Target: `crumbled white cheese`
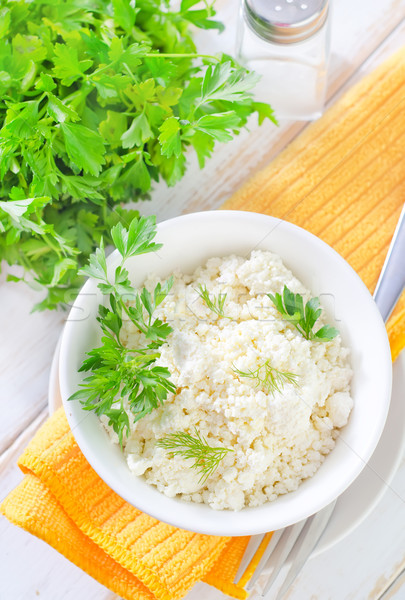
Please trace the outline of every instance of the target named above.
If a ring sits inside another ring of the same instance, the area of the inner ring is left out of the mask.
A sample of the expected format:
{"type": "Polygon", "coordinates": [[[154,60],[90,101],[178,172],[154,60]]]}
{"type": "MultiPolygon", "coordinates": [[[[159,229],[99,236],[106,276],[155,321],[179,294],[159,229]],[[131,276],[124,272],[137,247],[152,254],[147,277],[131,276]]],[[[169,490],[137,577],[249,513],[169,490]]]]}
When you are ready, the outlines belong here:
{"type": "MultiPolygon", "coordinates": [[[[308,341],[291,325],[283,321],[267,294],[281,292],[285,284],[295,293],[301,293],[306,301],[312,296],[282,263],[279,257],[269,252],[254,251],[248,260],[241,257],[212,258],[191,276],[175,273],[172,291],[156,312],[156,317],[170,323],[174,330],[161,350],[159,364],[168,368],[178,393],[169,395],[164,405],[132,425],[125,449],[129,468],[168,496],[178,495],[188,501],[208,503],[212,508],[238,510],[248,506],[256,506],[296,489],[302,480],[312,476],[334,445],[338,429],[346,424],[353,404],[350,394],[351,372],[348,349],[343,347],[340,335],[328,342],[308,341]],[[200,483],[197,471],[189,467],[193,463],[156,446],[157,439],[178,431],[194,433],[195,428],[213,445],[232,449],[205,483],[200,483]],[[276,369],[297,374],[299,386],[285,385],[279,393],[267,394],[250,379],[238,376],[233,369],[254,370],[266,361],[276,369]],[[211,297],[227,293],[223,312],[228,318],[219,317],[207,307],[196,291],[200,284],[205,285],[211,297]]],[[[136,348],[142,337],[128,321],[123,330],[123,343],[136,348]]],[[[152,291],[159,279],[151,276],[144,285],[152,291]]]]}

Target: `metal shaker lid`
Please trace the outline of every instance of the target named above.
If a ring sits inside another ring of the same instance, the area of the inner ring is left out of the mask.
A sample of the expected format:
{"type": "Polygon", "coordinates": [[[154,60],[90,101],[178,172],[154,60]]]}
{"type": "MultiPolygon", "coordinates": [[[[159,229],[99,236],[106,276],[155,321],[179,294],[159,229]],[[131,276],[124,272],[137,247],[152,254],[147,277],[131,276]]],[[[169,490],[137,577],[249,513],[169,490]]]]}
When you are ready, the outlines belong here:
{"type": "Polygon", "coordinates": [[[328,0],[243,0],[243,12],[246,20],[251,29],[264,40],[282,44],[289,44],[298,42],[308,39],[322,27],[326,20],[328,12],[328,0]]]}

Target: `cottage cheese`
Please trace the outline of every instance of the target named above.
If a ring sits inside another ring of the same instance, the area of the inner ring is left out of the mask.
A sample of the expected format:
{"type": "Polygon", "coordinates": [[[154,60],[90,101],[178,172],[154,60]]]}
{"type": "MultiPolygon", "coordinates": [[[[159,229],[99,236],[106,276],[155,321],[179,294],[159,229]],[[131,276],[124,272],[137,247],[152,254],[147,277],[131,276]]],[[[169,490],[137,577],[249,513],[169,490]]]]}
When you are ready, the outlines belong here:
{"type": "MultiPolygon", "coordinates": [[[[353,404],[350,394],[351,372],[348,349],[342,346],[340,335],[328,342],[307,341],[291,324],[284,322],[267,294],[281,292],[285,284],[295,293],[301,293],[306,302],[312,295],[283,264],[278,255],[255,250],[247,260],[241,257],[212,258],[190,276],[175,272],[172,291],[156,312],[156,316],[171,324],[173,331],[162,348],[159,364],[168,368],[178,392],[169,395],[165,404],[133,425],[124,450],[130,470],[169,496],[178,496],[188,501],[208,503],[212,508],[239,510],[247,506],[254,507],[296,489],[302,480],[312,476],[334,446],[338,430],[346,424],[353,404]],[[193,434],[196,427],[212,446],[232,448],[206,482],[201,485],[197,471],[190,468],[192,462],[156,446],[156,440],[180,430],[193,434]],[[253,370],[268,360],[275,369],[298,374],[299,387],[287,383],[279,392],[267,394],[250,379],[237,376],[233,367],[244,371],[253,370]],[[196,290],[200,284],[205,285],[211,296],[227,293],[224,311],[229,318],[220,318],[207,307],[196,290]]],[[[140,334],[131,323],[126,323],[121,340],[134,348],[141,343],[140,334]]],[[[149,290],[153,290],[159,279],[151,276],[144,284],[149,290]]],[[[106,426],[113,440],[117,442],[115,434],[106,426]]]]}

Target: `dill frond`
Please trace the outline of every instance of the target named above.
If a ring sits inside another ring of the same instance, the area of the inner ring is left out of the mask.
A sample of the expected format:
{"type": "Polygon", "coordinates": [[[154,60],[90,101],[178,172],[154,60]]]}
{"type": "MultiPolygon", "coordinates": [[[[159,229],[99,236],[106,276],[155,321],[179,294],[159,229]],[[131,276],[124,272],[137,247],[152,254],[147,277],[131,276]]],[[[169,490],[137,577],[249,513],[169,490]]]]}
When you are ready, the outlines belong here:
{"type": "Polygon", "coordinates": [[[267,361],[254,370],[243,371],[233,366],[233,371],[240,377],[249,378],[256,382],[256,387],[261,387],[263,391],[271,395],[277,392],[281,393],[283,387],[287,384],[298,386],[299,375],[289,372],[283,372],[278,370],[271,366],[269,361],[267,361]]]}
{"type": "Polygon", "coordinates": [[[195,435],[180,431],[170,434],[156,442],[158,446],[171,451],[171,456],[181,456],[186,459],[193,459],[194,463],[191,468],[196,469],[200,475],[199,483],[204,483],[208,478],[218,467],[221,461],[228,452],[232,452],[232,449],[220,447],[211,447],[199,431],[195,427],[195,435]]]}

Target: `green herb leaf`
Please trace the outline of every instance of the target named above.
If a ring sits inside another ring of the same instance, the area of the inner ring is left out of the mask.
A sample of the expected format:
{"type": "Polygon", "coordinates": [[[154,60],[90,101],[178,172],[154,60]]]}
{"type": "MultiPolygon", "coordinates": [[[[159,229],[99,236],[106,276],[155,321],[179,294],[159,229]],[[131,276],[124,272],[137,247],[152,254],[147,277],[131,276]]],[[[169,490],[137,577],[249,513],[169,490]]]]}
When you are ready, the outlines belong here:
{"type": "Polygon", "coordinates": [[[337,329],[328,325],[322,327],[316,332],[313,331],[313,327],[321,315],[322,311],[320,304],[319,298],[312,298],[304,305],[302,295],[291,292],[287,286],[284,286],[282,297],[278,292],[275,295],[267,294],[281,315],[297,329],[305,339],[314,340],[328,341],[336,337],[339,333],[337,329]]]}
{"type": "Polygon", "coordinates": [[[111,148],[115,148],[120,146],[121,138],[127,128],[127,117],[120,113],[113,111],[108,110],[106,119],[100,122],[98,129],[103,138],[110,144],[111,148]]]}
{"type": "Polygon", "coordinates": [[[122,147],[125,148],[131,148],[135,146],[141,146],[151,138],[153,134],[148,121],[147,117],[145,113],[141,113],[141,114],[134,118],[128,130],[121,135],[122,147]]]}
{"type": "Polygon", "coordinates": [[[284,386],[287,384],[298,386],[298,380],[299,376],[293,373],[280,371],[271,366],[270,362],[267,361],[254,370],[243,371],[233,366],[233,371],[240,377],[249,378],[256,382],[256,387],[259,387],[268,394],[272,395],[276,392],[281,393],[284,386]]]}
{"type": "Polygon", "coordinates": [[[102,166],[105,162],[104,154],[105,150],[103,140],[99,134],[79,124],[61,123],[61,128],[64,135],[67,153],[69,157],[76,166],[93,175],[97,175],[100,173],[102,166]]]}
{"type": "Polygon", "coordinates": [[[41,90],[48,92],[52,92],[57,86],[53,79],[49,74],[45,73],[40,73],[39,78],[36,83],[35,86],[36,89],[41,90]]]}
{"type": "Polygon", "coordinates": [[[64,104],[53,94],[49,93],[48,100],[47,110],[49,115],[56,121],[62,123],[69,119],[73,121],[78,121],[79,117],[75,110],[64,104]]]}
{"type": "Polygon", "coordinates": [[[107,272],[106,259],[103,240],[101,240],[99,249],[97,248],[94,254],[90,255],[88,264],[83,267],[79,273],[79,274],[90,277],[94,279],[103,281],[104,283],[107,279],[107,272]]]}
{"type": "Polygon", "coordinates": [[[83,73],[91,67],[93,63],[91,60],[78,61],[78,53],[76,49],[69,47],[65,44],[55,44],[54,49],[55,55],[53,61],[55,66],[53,70],[54,77],[61,79],[61,83],[66,86],[71,86],[75,81],[83,76],[83,73]]]}
{"type": "Polygon", "coordinates": [[[326,325],[322,327],[315,333],[314,339],[318,339],[326,341],[332,339],[338,335],[339,331],[335,328],[329,325],[326,325]]]}
{"type": "Polygon", "coordinates": [[[278,125],[278,122],[276,118],[273,110],[270,105],[265,103],[259,102],[254,102],[253,105],[258,114],[258,121],[260,126],[264,121],[267,118],[273,122],[274,124],[278,125]]]}
{"type": "Polygon", "coordinates": [[[71,396],[69,400],[80,400],[85,410],[93,410],[98,416],[107,415],[109,423],[117,434],[121,445],[128,434],[131,418],[134,423],[162,404],[169,393],[175,392],[176,388],[170,380],[170,372],[166,368],[155,364],[160,355],[158,350],[172,330],[168,324],[154,318],[154,311],[170,291],[173,282],[171,278],[163,284],[158,283],[152,294],[144,288],[139,293],[134,290],[128,278],[128,273],[124,266],[125,261],[133,256],[153,251],[160,246],[152,241],[156,234],[156,223],[154,217],[133,218],[127,230],[120,222],[114,226],[111,232],[111,236],[122,258],[121,264],[116,267],[113,278],[109,278],[103,242],[90,258],[89,263],[81,271],[81,275],[86,275],[96,280],[99,288],[108,299],[108,306],[100,305],[98,318],[103,334],[101,341],[102,345],[89,351],[79,371],[91,371],[90,375],[85,378],[78,391],[71,396]],[[120,339],[123,315],[130,319],[149,342],[146,346],[133,348],[123,345],[120,339]],[[133,305],[128,306],[123,298],[130,294],[133,299],[133,305]],[[124,404],[124,398],[128,401],[131,414],[129,415],[124,404]]]}
{"type": "Polygon", "coordinates": [[[156,237],[156,218],[152,216],[132,220],[128,229],[124,228],[120,222],[111,229],[111,236],[116,247],[124,260],[132,256],[156,251],[162,247],[162,244],[157,244],[151,241],[156,237]]]}
{"type": "Polygon", "coordinates": [[[179,157],[182,151],[182,148],[180,134],[180,125],[178,119],[175,117],[171,117],[166,119],[160,128],[161,133],[158,139],[161,145],[162,149],[162,154],[168,157],[174,156],[179,157]]]}
{"type": "Polygon", "coordinates": [[[126,33],[131,33],[131,30],[135,23],[136,15],[138,11],[128,2],[124,0],[112,0],[112,4],[114,9],[114,18],[117,25],[121,27],[126,33]]]}
{"type": "Polygon", "coordinates": [[[225,113],[206,115],[200,118],[195,125],[196,129],[206,133],[214,138],[218,141],[225,142],[232,139],[232,134],[226,130],[231,129],[235,129],[240,124],[240,119],[234,111],[230,111],[225,113]]]}
{"type": "Polygon", "coordinates": [[[201,103],[213,102],[213,100],[232,101],[240,101],[251,97],[246,93],[251,90],[259,80],[260,76],[253,72],[248,72],[241,68],[233,69],[230,60],[223,63],[208,67],[202,85],[201,103]]]}
{"type": "Polygon", "coordinates": [[[215,472],[223,458],[230,452],[234,450],[222,447],[212,447],[199,431],[195,427],[194,436],[186,432],[179,431],[168,435],[157,441],[156,445],[170,451],[171,456],[180,456],[186,459],[191,459],[195,461],[190,467],[196,469],[200,476],[199,483],[203,484],[215,472]]]}
{"type": "Polygon", "coordinates": [[[47,54],[47,50],[41,39],[34,35],[22,35],[17,33],[12,42],[13,50],[15,54],[19,54],[24,57],[30,56],[28,58],[34,62],[40,62],[46,58],[47,54]]]}
{"type": "Polygon", "coordinates": [[[219,316],[225,318],[231,319],[231,317],[227,317],[224,313],[224,306],[226,299],[227,294],[219,294],[216,298],[214,295],[212,300],[205,285],[200,284],[197,291],[200,297],[209,309],[219,316]]]}
{"type": "Polygon", "coordinates": [[[200,168],[204,168],[206,159],[210,157],[214,148],[215,142],[214,137],[202,131],[197,130],[192,136],[189,140],[195,150],[197,155],[200,168]]]}

